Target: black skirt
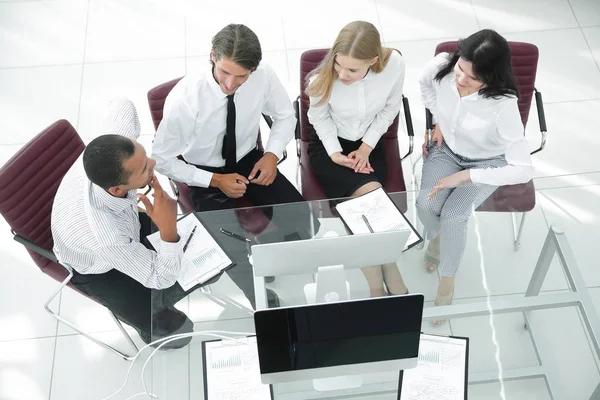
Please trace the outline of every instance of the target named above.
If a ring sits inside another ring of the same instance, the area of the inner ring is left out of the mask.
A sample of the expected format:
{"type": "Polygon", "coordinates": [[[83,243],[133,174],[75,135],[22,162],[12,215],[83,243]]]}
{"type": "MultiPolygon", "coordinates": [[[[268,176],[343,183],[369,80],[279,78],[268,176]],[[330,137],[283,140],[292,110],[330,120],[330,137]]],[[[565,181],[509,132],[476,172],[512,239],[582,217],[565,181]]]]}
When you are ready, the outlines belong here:
{"type": "MultiPolygon", "coordinates": [[[[381,139],[368,158],[371,165],[375,173],[368,174],[356,173],[350,168],[338,165],[331,160],[317,134],[314,131],[309,137],[308,156],[312,172],[314,173],[328,198],[348,197],[358,189],[367,183],[375,181],[384,185],[387,175],[385,159],[385,151],[381,139]]],[[[338,137],[342,148],[342,152],[345,156],[358,149],[362,143],[363,140],[351,141],[338,137]]]]}

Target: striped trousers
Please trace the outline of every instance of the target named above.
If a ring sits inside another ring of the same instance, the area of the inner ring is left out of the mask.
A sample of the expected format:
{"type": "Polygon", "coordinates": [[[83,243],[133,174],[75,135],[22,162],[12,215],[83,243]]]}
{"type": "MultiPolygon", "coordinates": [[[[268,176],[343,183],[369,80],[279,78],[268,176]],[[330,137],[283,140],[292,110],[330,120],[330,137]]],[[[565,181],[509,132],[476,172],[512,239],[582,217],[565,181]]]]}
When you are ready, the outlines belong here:
{"type": "Polygon", "coordinates": [[[504,155],[497,156],[489,159],[468,159],[453,153],[444,141],[438,150],[436,142],[431,142],[429,149],[429,155],[424,159],[420,192],[416,203],[418,216],[425,228],[426,238],[432,239],[440,233],[440,263],[438,267],[442,276],[451,277],[456,274],[465,250],[467,235],[468,221],[472,212],[496,190],[498,186],[469,183],[460,187],[444,189],[439,192],[431,199],[426,198],[433,187],[443,178],[465,169],[480,168],[495,168],[507,165],[504,155]]]}

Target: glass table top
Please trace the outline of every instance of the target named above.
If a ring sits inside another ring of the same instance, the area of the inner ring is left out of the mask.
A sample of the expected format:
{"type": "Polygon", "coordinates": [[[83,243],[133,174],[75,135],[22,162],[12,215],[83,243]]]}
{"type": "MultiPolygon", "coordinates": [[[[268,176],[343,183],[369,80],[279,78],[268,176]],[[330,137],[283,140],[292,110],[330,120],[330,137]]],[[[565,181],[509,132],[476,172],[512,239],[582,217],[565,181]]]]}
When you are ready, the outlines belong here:
{"type": "MultiPolygon", "coordinates": [[[[589,399],[599,383],[597,338],[600,322],[587,288],[600,285],[594,238],[600,237],[600,172],[535,179],[535,192],[527,188],[514,191],[486,205],[485,211],[473,212],[468,223],[467,246],[457,272],[452,305],[434,306],[441,271],[429,272],[424,266],[424,257],[429,241],[402,252],[394,265],[346,269],[337,277],[347,283],[349,298],[354,300],[383,295],[398,295],[400,287],[424,296],[425,304],[421,331],[425,333],[469,337],[469,398],[528,399],[589,399]],[[535,201],[526,213],[519,212],[531,199],[535,201]],[[517,235],[521,245],[514,244],[517,235]]],[[[253,313],[255,309],[299,306],[311,303],[306,288],[316,284],[316,272],[281,274],[266,278],[253,274],[252,246],[273,243],[320,240],[324,237],[349,235],[335,208],[344,198],[242,209],[197,213],[196,217],[236,264],[201,287],[195,288],[176,306],[192,320],[195,337],[182,349],[157,352],[148,364],[152,379],[147,379],[148,390],[163,399],[205,399],[202,342],[216,338],[202,333],[209,331],[228,331],[227,337],[242,337],[254,332],[253,313]],[[240,235],[249,241],[223,234],[221,229],[240,235]]],[[[396,399],[398,395],[398,371],[381,374],[364,374],[363,385],[353,390],[317,391],[311,381],[279,383],[271,387],[274,399],[349,398],[396,399]]],[[[420,192],[388,194],[416,231],[422,234],[423,226],[418,219],[415,202],[420,192]]],[[[308,264],[315,254],[304,254],[308,264]]]]}

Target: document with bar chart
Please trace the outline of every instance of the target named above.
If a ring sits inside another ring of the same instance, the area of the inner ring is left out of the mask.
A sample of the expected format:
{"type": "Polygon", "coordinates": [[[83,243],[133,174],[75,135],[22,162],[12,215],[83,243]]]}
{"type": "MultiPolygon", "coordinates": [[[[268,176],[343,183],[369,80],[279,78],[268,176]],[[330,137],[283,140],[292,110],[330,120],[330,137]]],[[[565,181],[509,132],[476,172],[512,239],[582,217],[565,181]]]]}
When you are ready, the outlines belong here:
{"type": "MultiPolygon", "coordinates": [[[[225,269],[233,265],[231,260],[220,246],[193,213],[181,219],[177,223],[177,228],[182,246],[186,243],[188,243],[184,256],[178,282],[184,290],[188,290],[197,285],[205,282],[218,274],[225,269]],[[192,238],[188,241],[193,230],[194,232],[192,238]]],[[[155,249],[159,249],[160,243],[160,233],[158,232],[147,237],[150,242],[155,249]]]]}
{"type": "Polygon", "coordinates": [[[270,386],[261,383],[256,336],[234,340],[203,341],[203,357],[205,400],[271,400],[272,398],[270,386]]]}
{"type": "Polygon", "coordinates": [[[398,400],[460,400],[467,399],[468,340],[468,338],[440,336],[421,334],[419,349],[418,364],[416,368],[401,371],[400,378],[398,400]]]}

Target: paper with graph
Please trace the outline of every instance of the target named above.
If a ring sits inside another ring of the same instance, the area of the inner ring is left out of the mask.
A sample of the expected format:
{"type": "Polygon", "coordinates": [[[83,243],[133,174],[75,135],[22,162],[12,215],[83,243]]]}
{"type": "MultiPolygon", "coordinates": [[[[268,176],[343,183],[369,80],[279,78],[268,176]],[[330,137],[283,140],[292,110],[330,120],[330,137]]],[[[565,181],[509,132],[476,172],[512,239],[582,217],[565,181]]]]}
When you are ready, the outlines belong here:
{"type": "MultiPolygon", "coordinates": [[[[177,222],[177,228],[182,246],[187,242],[194,227],[196,228],[193,236],[184,254],[180,275],[177,281],[186,292],[194,286],[205,282],[220,273],[220,272],[233,264],[231,260],[202,224],[198,220],[194,214],[190,214],[177,222]]],[[[151,244],[156,250],[160,245],[160,233],[157,232],[147,237],[151,244]]]]}
{"type": "Polygon", "coordinates": [[[466,399],[466,381],[468,340],[464,338],[458,338],[421,334],[419,350],[418,364],[416,368],[404,370],[400,390],[399,400],[461,400],[466,399]]]}
{"type": "Polygon", "coordinates": [[[374,233],[398,230],[410,230],[411,234],[406,244],[405,249],[413,246],[422,240],[420,236],[417,232],[387,194],[382,187],[361,196],[347,200],[335,206],[340,216],[353,234],[366,234],[370,233],[369,224],[374,233]]]}
{"type": "Polygon", "coordinates": [[[271,400],[270,386],[261,383],[256,337],[251,337],[234,340],[224,340],[204,342],[205,358],[205,387],[207,400],[271,400]]]}

